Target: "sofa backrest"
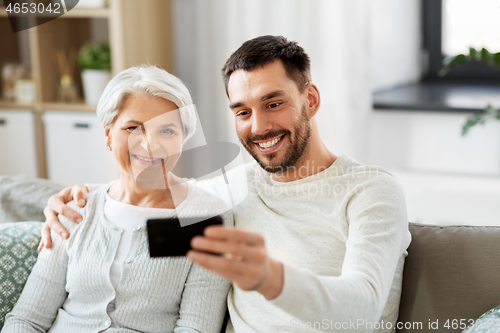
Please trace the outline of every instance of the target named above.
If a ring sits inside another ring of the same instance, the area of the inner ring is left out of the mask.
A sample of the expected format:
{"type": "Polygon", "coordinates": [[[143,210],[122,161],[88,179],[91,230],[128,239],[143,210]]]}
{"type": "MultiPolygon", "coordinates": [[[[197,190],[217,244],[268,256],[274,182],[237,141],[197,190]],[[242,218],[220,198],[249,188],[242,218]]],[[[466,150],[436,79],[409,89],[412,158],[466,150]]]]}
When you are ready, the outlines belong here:
{"type": "Polygon", "coordinates": [[[500,304],[500,227],[490,226],[448,226],[444,227],[423,225],[410,223],[410,230],[412,237],[404,267],[403,282],[403,288],[398,323],[407,327],[396,331],[399,333],[432,331],[437,332],[460,332],[483,313],[500,304]],[[417,329],[416,323],[422,323],[421,327],[417,329]]]}
{"type": "Polygon", "coordinates": [[[43,210],[47,204],[49,197],[61,190],[64,186],[45,179],[29,177],[21,175],[0,175],[0,223],[22,221],[45,221],[43,210]]]}
{"type": "MultiPolygon", "coordinates": [[[[405,263],[403,278],[403,286],[398,323],[414,327],[398,329],[397,333],[416,332],[461,332],[469,324],[483,313],[500,304],[500,227],[474,227],[470,226],[444,227],[410,224],[412,240],[405,263]],[[428,326],[437,323],[438,329],[428,326]]],[[[13,306],[20,294],[38,254],[36,250],[40,237],[41,222],[21,222],[0,224],[0,295],[0,330],[3,325],[4,316],[13,306]]]]}

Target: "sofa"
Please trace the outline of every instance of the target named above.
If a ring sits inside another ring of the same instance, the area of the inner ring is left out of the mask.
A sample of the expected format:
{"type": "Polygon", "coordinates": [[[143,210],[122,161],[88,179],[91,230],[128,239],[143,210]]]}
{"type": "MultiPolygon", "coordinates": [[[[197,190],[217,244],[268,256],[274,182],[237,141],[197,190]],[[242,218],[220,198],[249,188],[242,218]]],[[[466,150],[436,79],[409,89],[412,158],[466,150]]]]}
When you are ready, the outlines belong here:
{"type": "Polygon", "coordinates": [[[422,225],[410,223],[410,230],[412,237],[404,267],[402,292],[398,322],[408,327],[397,330],[399,332],[460,332],[482,314],[500,304],[500,227],[494,226],[438,226],[422,225]],[[420,329],[412,323],[423,323],[420,329]]]}
{"type": "Polygon", "coordinates": [[[0,330],[3,326],[5,314],[9,312],[19,296],[38,255],[37,250],[40,239],[41,222],[36,221],[44,221],[43,209],[49,197],[63,188],[64,186],[47,180],[20,175],[12,176],[0,176],[0,330]],[[33,221],[35,222],[17,222],[19,221],[33,221]]]}
{"type": "MultiPolygon", "coordinates": [[[[433,226],[410,223],[412,238],[404,268],[403,282],[397,332],[460,332],[483,313],[500,304],[500,247],[500,227],[488,226],[433,226]]],[[[41,226],[41,222],[15,222],[24,221],[43,220],[42,210],[49,196],[59,191],[63,186],[43,180],[20,177],[0,176],[0,330],[3,325],[4,317],[13,306],[22,289],[36,258],[41,226]]]]}

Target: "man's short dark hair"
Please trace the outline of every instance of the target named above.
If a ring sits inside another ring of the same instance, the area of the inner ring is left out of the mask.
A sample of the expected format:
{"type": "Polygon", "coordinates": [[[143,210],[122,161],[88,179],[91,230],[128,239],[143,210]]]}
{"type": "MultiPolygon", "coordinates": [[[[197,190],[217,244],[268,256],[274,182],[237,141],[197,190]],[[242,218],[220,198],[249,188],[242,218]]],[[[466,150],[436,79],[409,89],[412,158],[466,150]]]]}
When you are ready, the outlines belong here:
{"type": "Polygon", "coordinates": [[[275,36],[268,35],[264,36],[260,36],[245,42],[230,56],[223,67],[222,72],[226,93],[228,95],[228,84],[231,74],[238,69],[242,69],[249,72],[257,67],[262,67],[277,60],[281,60],[285,69],[287,76],[296,83],[299,91],[302,93],[306,85],[311,79],[310,72],[310,60],[303,48],[293,41],[288,41],[284,36],[275,36]]]}

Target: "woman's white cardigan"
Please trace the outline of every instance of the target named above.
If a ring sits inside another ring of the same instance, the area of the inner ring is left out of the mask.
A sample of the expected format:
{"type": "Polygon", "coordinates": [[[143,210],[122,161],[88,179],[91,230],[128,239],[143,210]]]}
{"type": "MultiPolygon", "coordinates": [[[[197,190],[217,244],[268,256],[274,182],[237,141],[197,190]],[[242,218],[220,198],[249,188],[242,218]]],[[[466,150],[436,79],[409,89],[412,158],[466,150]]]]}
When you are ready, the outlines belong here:
{"type": "MultiPolygon", "coordinates": [[[[103,208],[106,193],[111,184],[107,184],[88,195],[87,204],[84,208],[77,207],[73,201],[67,205],[83,216],[83,222],[76,224],[59,214],[60,221],[70,233],[69,239],[65,240],[52,231],[53,246],[42,250],[16,306],[7,316],[2,333],[21,332],[61,332],[65,333],[114,332],[219,332],[226,309],[226,298],[230,285],[228,281],[193,264],[184,257],[154,258],[149,257],[146,227],[134,231],[128,259],[124,264],[122,277],[115,291],[110,280],[110,267],[117,250],[122,230],[114,226],[104,219],[103,208]],[[116,297],[115,310],[108,313],[106,309],[109,301],[116,297]]],[[[176,214],[180,217],[203,216],[225,212],[223,218],[226,225],[233,225],[232,214],[219,199],[201,189],[190,185],[189,199],[176,214]]]]}

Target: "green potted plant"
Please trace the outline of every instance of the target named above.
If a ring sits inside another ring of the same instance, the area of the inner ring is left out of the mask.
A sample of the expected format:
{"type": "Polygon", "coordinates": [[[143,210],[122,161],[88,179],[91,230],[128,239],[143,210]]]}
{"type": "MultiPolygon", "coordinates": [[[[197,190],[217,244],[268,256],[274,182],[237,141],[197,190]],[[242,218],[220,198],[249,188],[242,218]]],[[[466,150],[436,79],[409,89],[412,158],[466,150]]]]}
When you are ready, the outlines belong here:
{"type": "MultiPolygon", "coordinates": [[[[474,48],[469,48],[469,54],[460,54],[452,57],[448,57],[444,59],[443,67],[438,74],[442,76],[446,75],[451,68],[455,67],[467,62],[476,61],[484,63],[495,68],[500,69],[500,52],[494,53],[489,52],[487,49],[483,48],[479,51],[474,48]]],[[[468,132],[470,128],[478,124],[484,124],[488,119],[495,119],[500,120],[500,109],[495,109],[489,104],[482,113],[476,113],[470,116],[462,127],[462,136],[465,136],[468,132]]]]}
{"type": "Polygon", "coordinates": [[[79,65],[82,70],[82,84],[86,103],[90,105],[97,105],[100,97],[111,77],[111,57],[109,43],[87,43],[81,47],[78,56],[78,61],[79,65]]]}

